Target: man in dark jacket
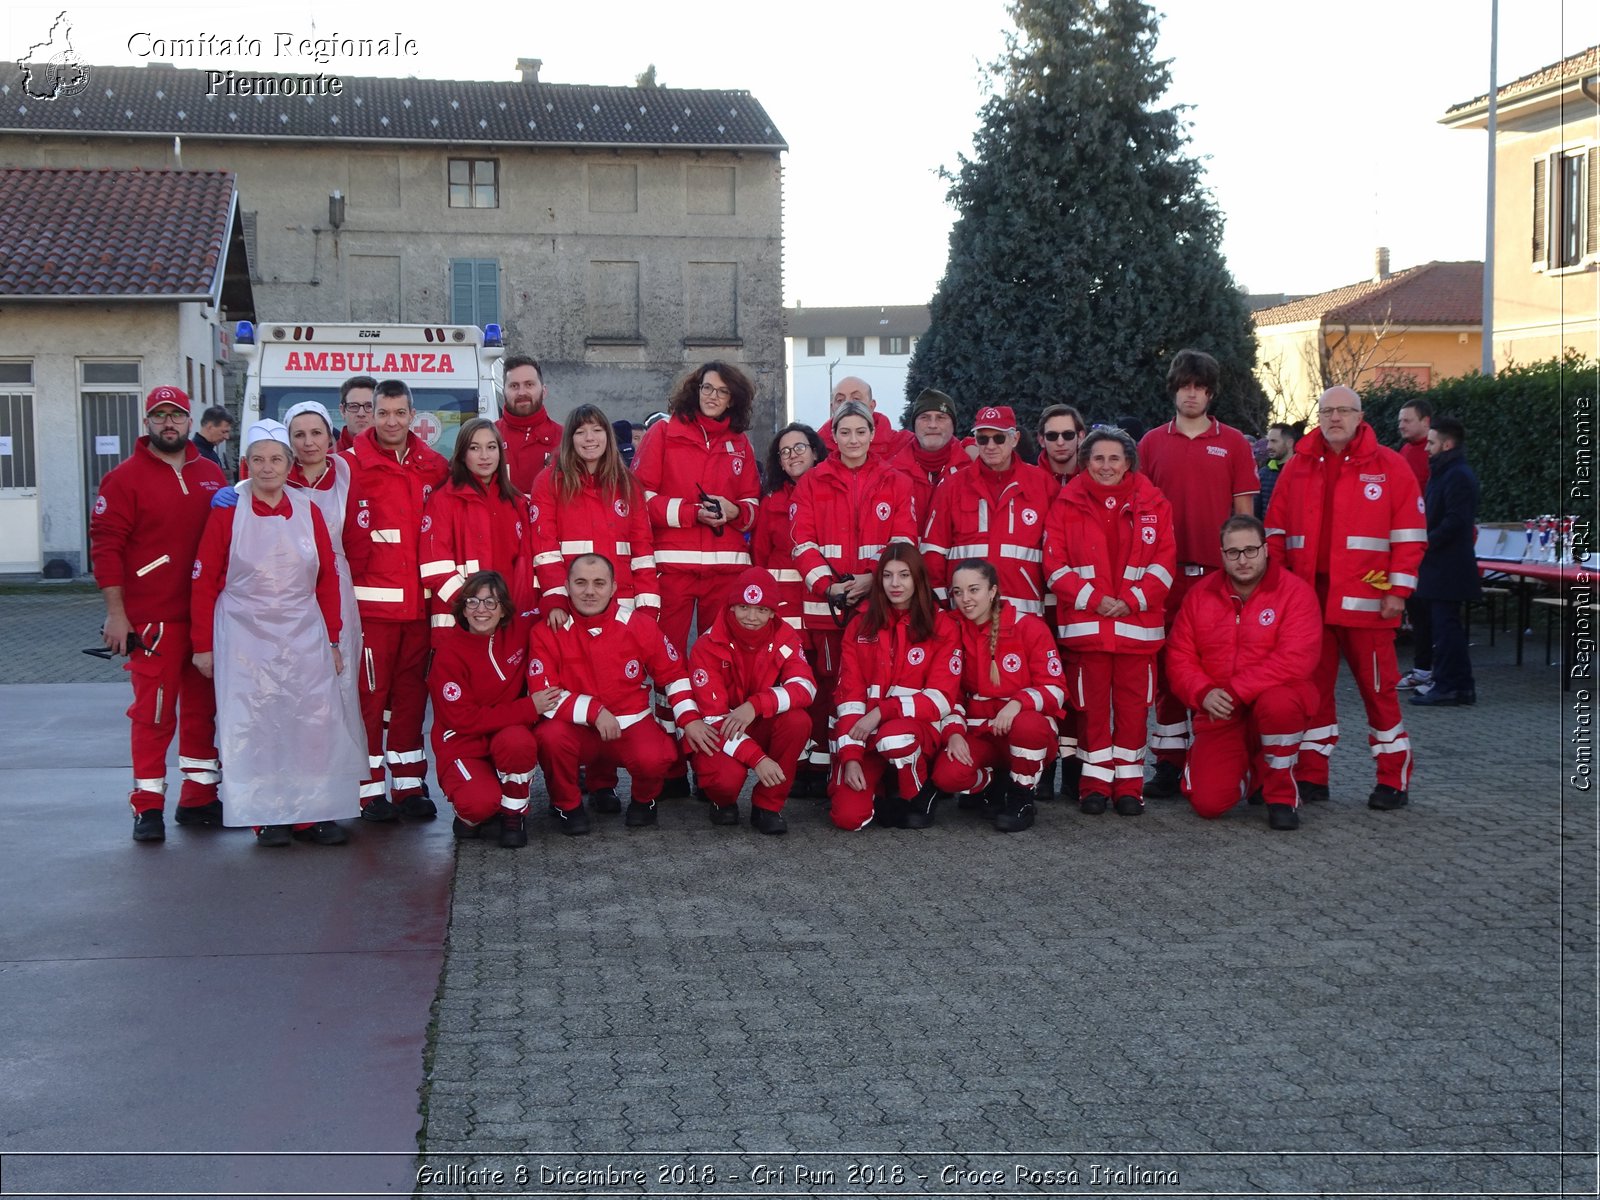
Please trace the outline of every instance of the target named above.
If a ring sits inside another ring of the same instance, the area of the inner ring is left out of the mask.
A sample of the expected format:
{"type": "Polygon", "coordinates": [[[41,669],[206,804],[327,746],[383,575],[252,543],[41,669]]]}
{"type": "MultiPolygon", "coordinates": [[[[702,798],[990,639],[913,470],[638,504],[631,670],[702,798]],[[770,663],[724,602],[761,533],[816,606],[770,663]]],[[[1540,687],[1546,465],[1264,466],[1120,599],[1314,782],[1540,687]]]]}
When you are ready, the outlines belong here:
{"type": "Polygon", "coordinates": [[[1427,706],[1454,706],[1475,704],[1475,687],[1460,610],[1461,603],[1482,597],[1475,555],[1475,521],[1480,491],[1476,476],[1465,460],[1465,430],[1460,421],[1450,417],[1437,417],[1427,435],[1427,447],[1431,460],[1425,501],[1428,545],[1419,573],[1418,595],[1429,601],[1433,636],[1433,679],[1431,687],[1419,690],[1410,703],[1427,706]]]}

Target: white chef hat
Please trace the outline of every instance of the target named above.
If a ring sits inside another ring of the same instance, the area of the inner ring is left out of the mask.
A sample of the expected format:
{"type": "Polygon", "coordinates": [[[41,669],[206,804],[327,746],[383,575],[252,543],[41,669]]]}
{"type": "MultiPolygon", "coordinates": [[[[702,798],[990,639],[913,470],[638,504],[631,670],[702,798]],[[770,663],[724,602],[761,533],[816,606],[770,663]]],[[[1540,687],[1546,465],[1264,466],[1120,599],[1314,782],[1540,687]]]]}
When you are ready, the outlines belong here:
{"type": "Polygon", "coordinates": [[[292,451],[289,434],[286,426],[282,423],[269,419],[256,422],[247,429],[243,437],[241,449],[246,453],[257,442],[265,440],[277,441],[292,451]]]}
{"type": "Polygon", "coordinates": [[[309,400],[297,403],[290,407],[284,415],[284,424],[286,428],[296,417],[305,413],[313,413],[321,417],[325,423],[331,436],[333,429],[330,413],[324,405],[314,400],[309,400]]]}

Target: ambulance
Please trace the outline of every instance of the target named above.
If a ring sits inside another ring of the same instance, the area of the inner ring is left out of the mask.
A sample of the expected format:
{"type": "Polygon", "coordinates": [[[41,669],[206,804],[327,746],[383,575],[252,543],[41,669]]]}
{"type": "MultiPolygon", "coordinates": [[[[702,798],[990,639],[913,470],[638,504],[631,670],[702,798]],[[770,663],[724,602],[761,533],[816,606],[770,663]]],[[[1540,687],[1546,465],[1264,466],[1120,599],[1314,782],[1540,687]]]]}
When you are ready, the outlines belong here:
{"type": "Polygon", "coordinates": [[[340,386],[353,375],[402,379],[411,389],[415,412],[411,429],[438,452],[449,458],[462,423],[474,416],[497,417],[502,336],[500,326],[443,325],[264,323],[238,322],[233,352],[246,361],[247,371],[241,416],[243,430],[261,418],[281,420],[283,413],[297,403],[313,399],[323,404],[333,418],[336,436],[344,425],[339,409],[340,386]]]}

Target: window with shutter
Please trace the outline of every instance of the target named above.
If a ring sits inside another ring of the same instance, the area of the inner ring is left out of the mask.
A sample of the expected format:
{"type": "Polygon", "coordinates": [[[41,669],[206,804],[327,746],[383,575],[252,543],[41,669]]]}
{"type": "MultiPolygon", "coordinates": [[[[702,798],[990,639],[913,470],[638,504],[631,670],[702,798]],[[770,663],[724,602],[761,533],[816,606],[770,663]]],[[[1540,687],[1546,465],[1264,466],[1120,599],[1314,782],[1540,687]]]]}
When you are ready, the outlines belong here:
{"type": "Polygon", "coordinates": [[[1587,163],[1585,253],[1590,256],[1600,255],[1600,147],[1590,147],[1586,152],[1587,163]]]}
{"type": "Polygon", "coordinates": [[[1551,266],[1566,268],[1579,264],[1583,255],[1585,156],[1582,150],[1561,154],[1556,158],[1551,181],[1553,192],[1551,266]]]}
{"type": "Polygon", "coordinates": [[[1536,266],[1542,267],[1546,260],[1546,236],[1547,224],[1546,179],[1547,161],[1541,158],[1534,161],[1533,166],[1532,241],[1532,260],[1536,266]]]}
{"type": "Polygon", "coordinates": [[[499,322],[498,260],[455,259],[450,262],[450,323],[482,326],[499,322]]]}

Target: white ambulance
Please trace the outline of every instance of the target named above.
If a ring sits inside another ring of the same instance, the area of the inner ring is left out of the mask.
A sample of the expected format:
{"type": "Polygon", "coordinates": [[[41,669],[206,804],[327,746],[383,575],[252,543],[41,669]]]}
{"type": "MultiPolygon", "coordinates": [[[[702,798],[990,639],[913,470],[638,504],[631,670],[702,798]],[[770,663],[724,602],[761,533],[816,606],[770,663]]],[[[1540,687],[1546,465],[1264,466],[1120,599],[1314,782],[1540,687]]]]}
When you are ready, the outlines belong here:
{"type": "Polygon", "coordinates": [[[343,426],[338,404],[341,385],[352,376],[401,379],[410,387],[416,412],[411,428],[434,449],[448,458],[462,422],[474,416],[498,417],[499,362],[504,352],[500,327],[357,324],[239,323],[233,351],[248,362],[241,416],[242,430],[261,418],[278,419],[296,403],[312,399],[325,405],[334,421],[336,435],[343,426]]]}

